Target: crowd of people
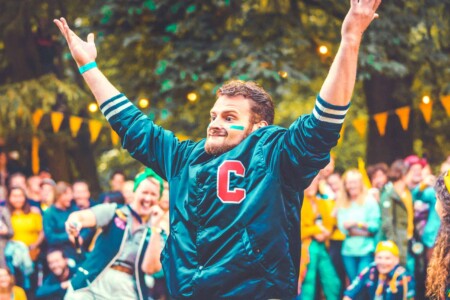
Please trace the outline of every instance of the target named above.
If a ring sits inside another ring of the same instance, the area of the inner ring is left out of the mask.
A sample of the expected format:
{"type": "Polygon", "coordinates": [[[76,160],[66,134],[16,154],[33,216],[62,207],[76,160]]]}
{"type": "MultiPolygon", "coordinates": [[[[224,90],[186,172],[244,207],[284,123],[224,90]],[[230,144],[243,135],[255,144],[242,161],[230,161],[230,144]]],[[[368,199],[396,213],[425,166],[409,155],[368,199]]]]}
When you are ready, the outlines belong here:
{"type": "MultiPolygon", "coordinates": [[[[78,180],[70,184],[62,181],[55,182],[48,171],[28,178],[21,172],[8,173],[2,187],[8,192],[0,207],[0,252],[0,286],[8,287],[3,292],[13,294],[16,299],[63,299],[64,295],[74,291],[72,286],[92,281],[102,272],[103,280],[96,281],[100,295],[104,285],[112,284],[119,294],[125,292],[122,299],[139,299],[135,292],[145,289],[149,299],[169,299],[164,276],[161,270],[160,254],[169,233],[169,185],[150,169],[146,169],[133,180],[128,180],[122,171],[116,171],[110,177],[110,190],[93,199],[87,182],[78,180]],[[100,265],[100,270],[71,282],[76,272],[88,264],[100,265]],[[111,224],[120,227],[130,226],[129,239],[111,229],[111,224]],[[131,288],[130,275],[141,280],[139,289],[131,288]],[[137,254],[141,240],[147,241],[146,250],[137,254]],[[107,252],[116,246],[115,252],[107,252]]],[[[305,191],[301,214],[301,234],[302,244],[298,299],[318,299],[321,295],[327,299],[375,299],[376,295],[384,299],[424,299],[428,264],[435,270],[439,265],[431,259],[440,227],[440,215],[445,210],[437,199],[435,190],[446,186],[438,185],[426,160],[414,154],[389,165],[381,163],[368,166],[367,170],[349,169],[342,174],[334,170],[334,158],[316,177],[305,191]]],[[[440,166],[439,174],[447,174],[450,169],[450,155],[440,166]]],[[[434,256],[447,257],[439,250],[434,256]]],[[[443,236],[440,243],[449,243],[444,241],[449,236],[443,236]]],[[[86,295],[80,294],[78,299],[86,299],[86,295]]],[[[437,278],[438,274],[431,272],[430,276],[437,278]]]]}
{"type": "MultiPolygon", "coordinates": [[[[434,208],[444,204],[439,201],[435,190],[436,178],[426,160],[415,155],[411,155],[403,159],[396,160],[389,166],[383,162],[368,166],[367,170],[349,169],[342,174],[334,171],[334,160],[325,168],[321,170],[310,186],[306,189],[301,218],[302,257],[299,282],[301,293],[301,299],[314,299],[319,287],[327,299],[372,299],[425,299],[426,288],[427,268],[430,264],[440,228],[442,212],[434,208]]],[[[442,164],[439,171],[439,184],[450,169],[450,155],[442,164]]],[[[448,197],[448,192],[441,188],[441,198],[448,197]]],[[[429,282],[428,289],[437,283],[429,282]]],[[[444,259],[448,254],[438,253],[444,259]]]]}
{"type": "MultiPolygon", "coordinates": [[[[114,296],[118,299],[168,299],[164,276],[161,270],[160,254],[169,233],[169,201],[167,183],[149,169],[137,174],[135,180],[127,180],[123,171],[117,171],[112,174],[110,180],[110,190],[101,194],[95,200],[91,195],[89,185],[86,181],[78,180],[72,183],[55,180],[48,171],[28,177],[21,172],[9,172],[7,168],[2,168],[5,178],[4,185],[0,186],[5,192],[5,197],[0,203],[0,241],[0,295],[7,295],[7,299],[63,299],[67,293],[74,293],[73,288],[94,280],[98,276],[102,276],[97,288],[101,290],[105,284],[110,284],[116,292],[114,296]],[[134,288],[135,278],[140,282],[140,288],[134,288]]],[[[77,293],[71,298],[78,299],[89,299],[89,295],[77,293]]]]}

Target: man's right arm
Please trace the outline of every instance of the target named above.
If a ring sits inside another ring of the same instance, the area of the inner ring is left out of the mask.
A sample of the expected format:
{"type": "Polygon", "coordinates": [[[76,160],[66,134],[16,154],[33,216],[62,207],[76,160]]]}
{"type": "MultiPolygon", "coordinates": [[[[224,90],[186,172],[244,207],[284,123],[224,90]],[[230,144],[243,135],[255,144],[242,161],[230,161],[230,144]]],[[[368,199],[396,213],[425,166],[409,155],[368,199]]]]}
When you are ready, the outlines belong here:
{"type": "MultiPolygon", "coordinates": [[[[117,90],[97,67],[91,67],[81,74],[94,95],[103,113],[113,128],[121,138],[123,147],[128,150],[133,157],[143,163],[143,164],[152,168],[160,175],[166,178],[170,178],[173,171],[176,171],[176,161],[174,161],[174,153],[181,151],[178,140],[172,133],[157,126],[147,117],[122,94],[117,90]]],[[[95,62],[97,55],[97,50],[94,43],[94,35],[90,33],[86,41],[81,40],[69,27],[65,19],[54,20],[67,42],[72,56],[79,67],[84,67],[95,62]]]]}
{"type": "MultiPolygon", "coordinates": [[[[95,62],[97,55],[97,50],[94,41],[94,35],[90,33],[86,41],[81,40],[69,27],[65,19],[61,17],[59,20],[55,19],[54,21],[57,26],[66,40],[73,58],[79,67],[85,66],[89,63],[95,62]]],[[[105,101],[121,93],[110,83],[110,82],[99,69],[95,67],[90,69],[82,74],[85,81],[100,106],[105,101]]]]}

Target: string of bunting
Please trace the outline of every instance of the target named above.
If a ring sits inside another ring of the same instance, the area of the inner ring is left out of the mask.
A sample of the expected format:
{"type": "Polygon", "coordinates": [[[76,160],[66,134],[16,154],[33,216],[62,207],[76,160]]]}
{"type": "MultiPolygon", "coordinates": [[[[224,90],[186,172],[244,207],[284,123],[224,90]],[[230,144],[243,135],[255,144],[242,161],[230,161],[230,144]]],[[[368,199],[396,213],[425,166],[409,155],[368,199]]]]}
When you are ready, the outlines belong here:
{"type": "MultiPolygon", "coordinates": [[[[72,138],[76,138],[83,122],[87,122],[91,138],[90,141],[92,143],[96,142],[103,127],[106,123],[93,119],[89,119],[76,116],[69,116],[69,127],[72,138]]],[[[60,129],[62,122],[64,118],[64,114],[60,112],[50,112],[50,119],[52,127],[54,133],[58,133],[60,129]]],[[[37,109],[32,116],[33,126],[36,131],[45,113],[42,109],[37,109]]],[[[118,145],[119,139],[117,133],[110,128],[111,136],[111,140],[113,145],[118,145]]]]}
{"type": "MultiPolygon", "coordinates": [[[[409,106],[404,106],[391,111],[380,112],[369,117],[360,117],[353,120],[352,124],[355,129],[362,139],[366,133],[368,122],[368,118],[371,118],[375,121],[378,132],[380,136],[384,136],[386,132],[386,127],[388,119],[389,114],[395,113],[399,119],[401,125],[403,130],[406,131],[408,130],[411,107],[409,106]]],[[[428,103],[421,102],[419,106],[419,110],[420,110],[426,123],[429,124],[431,120],[433,107],[433,102],[429,101],[428,103]]],[[[441,102],[448,116],[450,117],[450,95],[441,97],[441,102]]],[[[341,129],[341,139],[344,132],[341,129]]]]}
{"type": "MultiPolygon", "coordinates": [[[[92,143],[96,142],[103,127],[104,123],[97,120],[84,118],[76,116],[69,116],[69,127],[72,138],[76,138],[83,122],[87,122],[90,134],[90,142],[92,143]]],[[[31,161],[33,174],[38,174],[40,166],[39,152],[40,142],[39,138],[36,133],[42,119],[45,113],[42,109],[37,109],[32,115],[33,128],[35,133],[32,138],[31,149],[31,161]]],[[[60,129],[62,122],[64,119],[64,114],[60,112],[50,112],[50,119],[53,132],[58,133],[60,129]]],[[[115,131],[110,128],[110,136],[112,144],[115,146],[119,143],[119,137],[115,131]]]]}
{"type": "MultiPolygon", "coordinates": [[[[116,132],[109,126],[109,123],[103,122],[93,119],[84,118],[77,116],[68,116],[69,120],[69,127],[72,138],[76,138],[83,123],[87,123],[90,133],[90,142],[95,144],[104,125],[110,129],[110,138],[113,145],[116,146],[119,144],[120,138],[116,132]]],[[[31,145],[32,170],[34,174],[38,174],[40,165],[39,154],[40,141],[38,136],[36,133],[43,116],[47,113],[40,109],[36,109],[32,115],[32,123],[35,134],[33,135],[31,145]]],[[[65,116],[62,112],[49,112],[52,129],[54,133],[58,133],[65,116]]],[[[181,134],[176,134],[180,141],[189,139],[188,136],[181,134]]]]}

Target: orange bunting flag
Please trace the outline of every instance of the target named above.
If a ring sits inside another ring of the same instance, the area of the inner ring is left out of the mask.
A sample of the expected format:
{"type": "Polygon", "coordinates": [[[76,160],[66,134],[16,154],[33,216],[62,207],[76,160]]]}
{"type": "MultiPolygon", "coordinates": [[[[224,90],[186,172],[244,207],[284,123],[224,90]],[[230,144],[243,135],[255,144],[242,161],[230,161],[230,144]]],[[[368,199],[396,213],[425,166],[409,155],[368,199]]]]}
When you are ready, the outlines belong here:
{"type": "Polygon", "coordinates": [[[362,138],[364,138],[367,128],[367,120],[364,118],[359,118],[352,121],[353,125],[357,132],[360,136],[362,138]]]}
{"type": "Polygon", "coordinates": [[[375,114],[373,117],[376,123],[377,128],[381,137],[385,135],[386,126],[388,115],[388,113],[387,112],[383,112],[381,113],[375,114]]]}
{"type": "Polygon", "coordinates": [[[71,116],[69,120],[69,125],[71,134],[74,139],[77,135],[79,131],[83,121],[83,118],[76,116],[71,116]]]}
{"type": "Polygon", "coordinates": [[[406,107],[401,107],[396,109],[395,112],[399,119],[402,127],[404,131],[406,131],[408,130],[410,111],[410,107],[408,106],[404,106],[406,107]]]}
{"type": "Polygon", "coordinates": [[[88,122],[91,138],[90,142],[93,143],[96,141],[102,128],[102,122],[95,120],[89,120],[89,124],[88,122]]]}
{"type": "Polygon", "coordinates": [[[34,136],[33,135],[32,140],[31,157],[32,171],[34,175],[37,175],[39,172],[40,167],[39,150],[40,141],[39,141],[38,137],[34,136]]]}
{"type": "Polygon", "coordinates": [[[53,130],[54,133],[58,133],[62,122],[64,118],[64,114],[60,112],[52,112],[51,115],[51,122],[53,130]]]}
{"type": "Polygon", "coordinates": [[[431,120],[432,110],[432,102],[430,101],[429,103],[425,103],[421,102],[419,106],[420,109],[423,115],[424,119],[427,124],[429,124],[431,120]]]}
{"type": "Polygon", "coordinates": [[[111,129],[111,140],[113,145],[116,146],[118,144],[119,144],[120,137],[119,136],[115,131],[111,129]]]}
{"type": "Polygon", "coordinates": [[[450,95],[446,95],[448,96],[442,96],[441,98],[441,102],[444,107],[446,111],[448,116],[450,116],[450,95]]]}
{"type": "Polygon", "coordinates": [[[37,128],[39,125],[44,113],[42,109],[38,109],[33,113],[32,118],[34,127],[37,128]]]}

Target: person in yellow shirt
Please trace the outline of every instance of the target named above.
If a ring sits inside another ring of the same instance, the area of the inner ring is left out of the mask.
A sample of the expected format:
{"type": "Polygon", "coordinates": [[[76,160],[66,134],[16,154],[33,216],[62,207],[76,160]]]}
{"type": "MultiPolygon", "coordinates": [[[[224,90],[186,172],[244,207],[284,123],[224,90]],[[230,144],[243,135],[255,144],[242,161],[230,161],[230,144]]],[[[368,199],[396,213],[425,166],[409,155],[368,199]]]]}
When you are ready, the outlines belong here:
{"type": "Polygon", "coordinates": [[[316,280],[318,274],[322,287],[323,291],[327,300],[339,299],[339,292],[341,284],[330,258],[326,247],[332,231],[336,223],[336,218],[332,217],[333,202],[327,200],[323,200],[317,197],[318,189],[318,181],[317,176],[305,191],[301,214],[302,260],[300,270],[301,276],[299,284],[301,287],[300,295],[301,299],[315,299],[316,289],[316,280]]]}
{"type": "Polygon", "coordinates": [[[35,261],[39,253],[40,246],[44,238],[42,220],[42,216],[40,213],[39,209],[30,206],[29,202],[27,201],[25,191],[19,187],[11,187],[7,200],[7,206],[11,215],[11,222],[14,234],[12,240],[24,242],[29,247],[32,260],[35,261]]]}
{"type": "Polygon", "coordinates": [[[10,270],[4,267],[0,267],[0,300],[27,300],[27,297],[24,290],[20,287],[15,285],[15,280],[10,271],[10,270]]]}

